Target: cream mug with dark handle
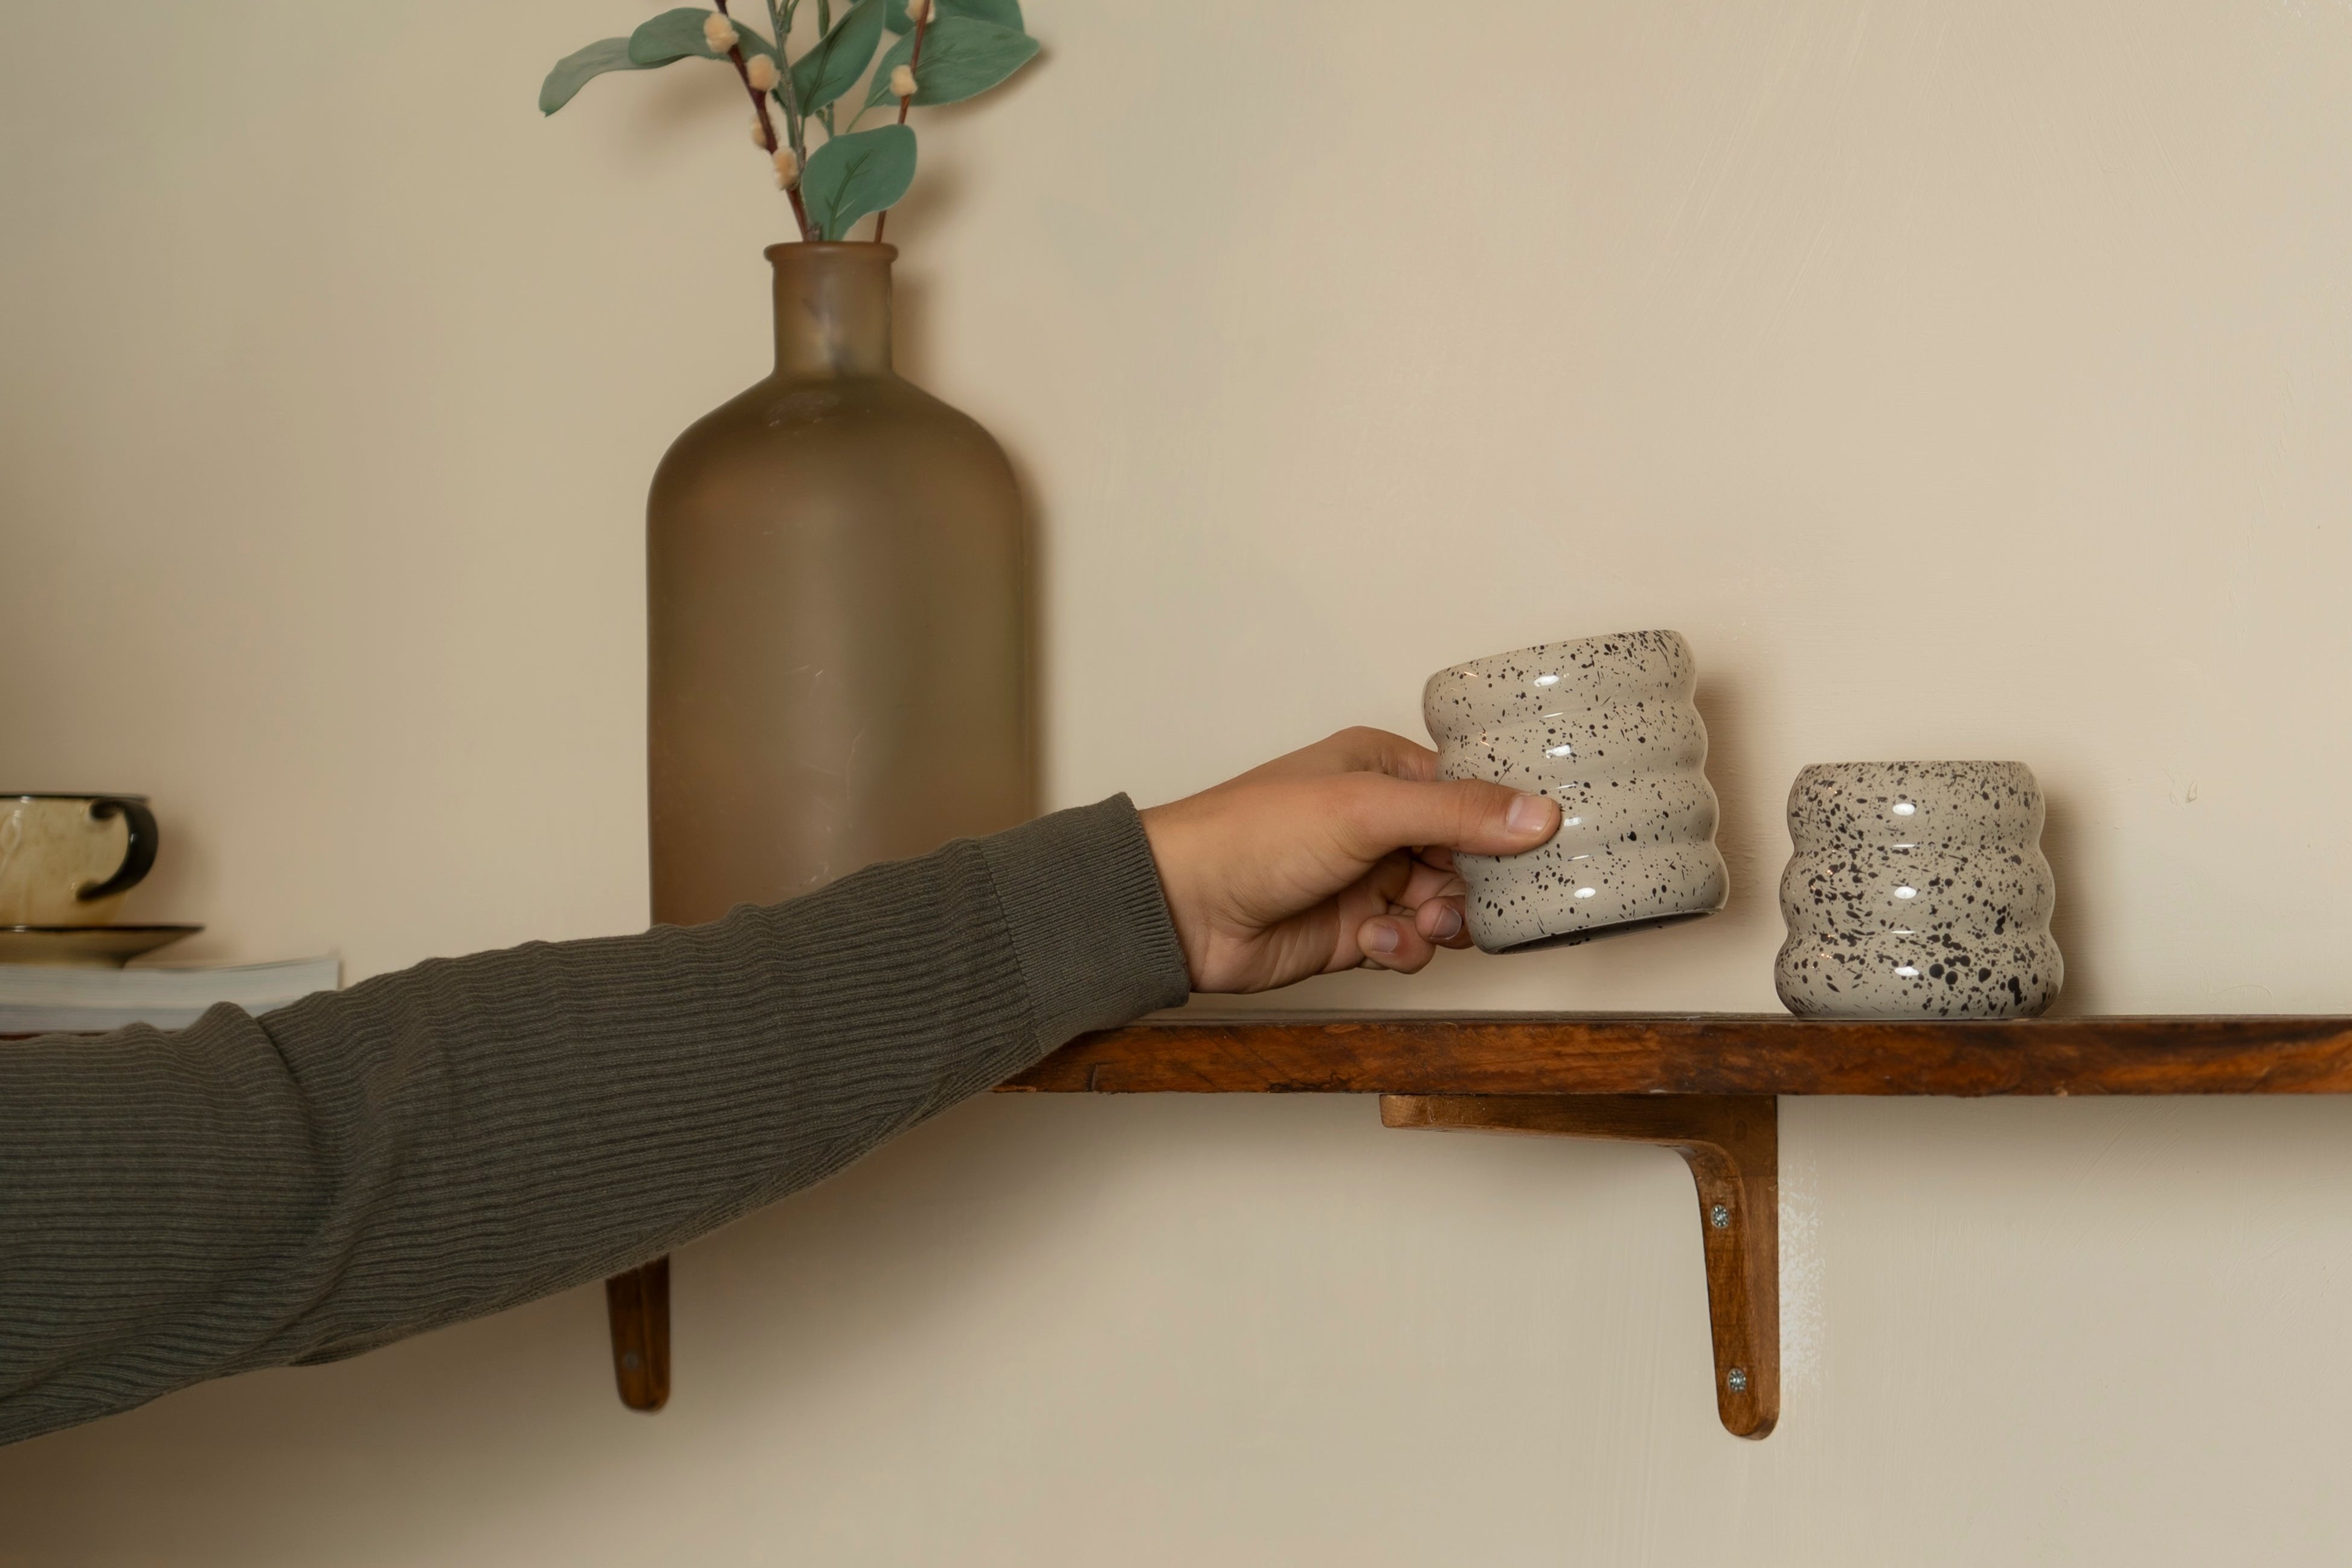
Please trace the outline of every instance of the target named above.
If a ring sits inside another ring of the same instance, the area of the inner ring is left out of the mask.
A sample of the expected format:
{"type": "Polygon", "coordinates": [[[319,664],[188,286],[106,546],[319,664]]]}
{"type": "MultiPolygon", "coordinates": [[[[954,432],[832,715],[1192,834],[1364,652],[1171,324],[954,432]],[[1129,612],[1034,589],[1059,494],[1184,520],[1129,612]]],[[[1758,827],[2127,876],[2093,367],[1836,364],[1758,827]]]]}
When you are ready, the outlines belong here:
{"type": "Polygon", "coordinates": [[[83,927],[108,924],[119,910],[124,894],[146,876],[154,863],[158,841],[157,823],[143,795],[22,794],[0,796],[0,926],[83,927]]]}

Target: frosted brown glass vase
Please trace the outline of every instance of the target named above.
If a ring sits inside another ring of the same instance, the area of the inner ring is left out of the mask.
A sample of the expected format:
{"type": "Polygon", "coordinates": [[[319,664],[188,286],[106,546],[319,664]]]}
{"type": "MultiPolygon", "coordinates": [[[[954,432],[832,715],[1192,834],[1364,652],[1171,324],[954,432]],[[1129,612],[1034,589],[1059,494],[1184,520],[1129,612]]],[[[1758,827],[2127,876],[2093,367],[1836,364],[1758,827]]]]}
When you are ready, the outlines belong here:
{"type": "Polygon", "coordinates": [[[704,922],[742,901],[772,902],[803,894],[868,863],[923,853],[956,837],[1001,830],[1030,814],[1023,510],[1006,458],[984,428],[892,370],[890,246],[801,243],[773,246],[775,372],[695,423],[675,441],[656,472],[648,504],[649,742],[652,913],[659,922],[704,922]]]}

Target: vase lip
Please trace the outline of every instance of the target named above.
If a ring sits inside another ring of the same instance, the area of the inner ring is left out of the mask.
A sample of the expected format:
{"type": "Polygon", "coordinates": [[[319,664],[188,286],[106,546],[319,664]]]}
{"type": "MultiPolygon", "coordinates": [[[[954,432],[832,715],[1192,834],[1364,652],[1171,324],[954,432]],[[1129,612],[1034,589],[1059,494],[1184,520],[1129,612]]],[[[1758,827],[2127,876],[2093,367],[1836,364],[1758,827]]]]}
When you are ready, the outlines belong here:
{"type": "Polygon", "coordinates": [[[888,262],[897,258],[898,247],[886,242],[860,241],[782,241],[764,248],[763,256],[772,263],[780,263],[791,256],[836,256],[845,258],[861,258],[888,262]]]}

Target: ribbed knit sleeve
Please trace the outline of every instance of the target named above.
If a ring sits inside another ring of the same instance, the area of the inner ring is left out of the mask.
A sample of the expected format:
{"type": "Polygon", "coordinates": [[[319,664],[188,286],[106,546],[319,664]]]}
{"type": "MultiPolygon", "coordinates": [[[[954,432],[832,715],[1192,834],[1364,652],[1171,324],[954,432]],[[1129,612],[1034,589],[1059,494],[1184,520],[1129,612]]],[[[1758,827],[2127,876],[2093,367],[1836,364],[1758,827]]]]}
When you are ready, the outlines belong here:
{"type": "Polygon", "coordinates": [[[868,871],[784,906],[740,908],[710,925],[439,959],[255,1018],[221,1005],[187,1029],[0,1043],[0,1442],[80,1422],[225,1373],[348,1355],[414,1332],[510,1306],[633,1266],[826,1175],[944,1108],[1022,1070],[1075,1034],[1184,1000],[1187,976],[1139,820],[1124,796],[868,871]]]}

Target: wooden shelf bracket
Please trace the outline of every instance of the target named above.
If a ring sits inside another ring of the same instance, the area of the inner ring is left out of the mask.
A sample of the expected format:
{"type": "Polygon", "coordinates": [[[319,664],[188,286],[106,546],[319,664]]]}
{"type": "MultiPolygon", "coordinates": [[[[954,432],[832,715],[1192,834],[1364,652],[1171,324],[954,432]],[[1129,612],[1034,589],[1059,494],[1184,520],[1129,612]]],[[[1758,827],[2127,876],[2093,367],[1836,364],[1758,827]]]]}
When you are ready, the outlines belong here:
{"type": "Polygon", "coordinates": [[[620,1399],[629,1408],[652,1414],[665,1406],[670,1391],[669,1259],[667,1255],[605,1280],[614,1373],[620,1399]]]}
{"type": "Polygon", "coordinates": [[[1681,1155],[1695,1179],[1704,1247],[1717,1409],[1723,1426],[1738,1437],[1762,1438],[1771,1431],[1779,1416],[1780,1393],[1777,1099],[1769,1096],[1556,1095],[1384,1095],[1381,1098],[1383,1125],[1636,1142],[1670,1148],[1681,1155]]]}
{"type": "MultiPolygon", "coordinates": [[[[1732,1434],[1760,1438],[1773,1429],[1780,1406],[1777,1096],[2352,1094],[2352,1016],[2088,1016],[2024,1020],[1821,1020],[1774,1014],[1218,1014],[1203,1010],[1083,1036],[998,1089],[1008,1092],[1381,1094],[1385,1124],[1642,1142],[1676,1150],[1693,1173],[1701,1213],[1719,1417],[1732,1434]]],[[[625,1404],[643,1411],[661,1408],[670,1387],[667,1259],[607,1281],[616,1380],[625,1404]]]]}

